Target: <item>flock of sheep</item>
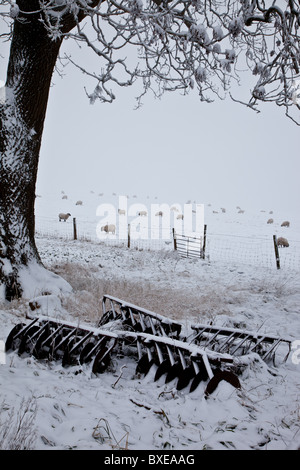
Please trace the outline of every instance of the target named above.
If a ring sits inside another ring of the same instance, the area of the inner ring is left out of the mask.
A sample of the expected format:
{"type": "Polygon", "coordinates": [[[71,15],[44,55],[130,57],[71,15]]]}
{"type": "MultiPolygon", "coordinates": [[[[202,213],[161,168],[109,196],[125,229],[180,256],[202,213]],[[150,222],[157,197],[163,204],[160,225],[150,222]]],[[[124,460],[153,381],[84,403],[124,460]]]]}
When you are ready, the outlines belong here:
{"type": "MultiPolygon", "coordinates": [[[[116,230],[116,226],[113,224],[107,224],[101,227],[101,231],[109,233],[115,234],[116,230]]],[[[287,239],[283,237],[279,237],[277,240],[278,247],[289,247],[289,243],[287,239]]],[[[59,213],[58,217],[60,222],[62,221],[66,222],[71,215],[70,213],[59,213]]],[[[286,228],[290,227],[290,222],[286,220],[286,221],[282,222],[281,227],[286,227],[286,228]]],[[[137,213],[138,216],[147,216],[147,211],[143,210],[137,213]]],[[[125,215],[125,209],[118,209],[118,215],[125,215]]],[[[163,211],[158,211],[154,216],[163,217],[163,211]]],[[[183,220],[184,215],[180,213],[176,216],[178,220],[183,220]]],[[[176,206],[172,206],[170,210],[176,212],[180,212],[176,206]]],[[[240,208],[240,206],[235,207],[237,208],[239,214],[243,214],[245,211],[240,208]]],[[[267,224],[273,224],[275,219],[270,218],[267,220],[267,224]]],[[[83,200],[78,200],[75,205],[83,205],[83,200]]],[[[226,212],[226,208],[220,208],[221,212],[224,213],[226,212]]],[[[62,199],[68,199],[67,195],[63,194],[62,199]]],[[[213,213],[216,214],[219,212],[214,210],[213,209],[213,213]]],[[[100,193],[99,196],[103,196],[103,193],[100,193]]],[[[273,211],[270,211],[269,214],[273,214],[273,211]]],[[[191,203],[191,201],[187,201],[187,203],[191,203]]],[[[208,207],[212,206],[208,203],[208,207]]],[[[114,192],[113,195],[117,195],[114,192]]],[[[135,198],[137,196],[132,196],[135,198]]]]}
{"type": "MultiPolygon", "coordinates": [[[[277,240],[277,243],[279,247],[289,247],[289,243],[287,239],[283,237],[279,237],[277,240]]],[[[283,223],[282,221],[281,227],[286,227],[286,228],[290,227],[290,222],[288,221],[284,221],[283,223]]],[[[267,224],[273,224],[274,222],[273,218],[269,218],[271,219],[268,219],[267,224]]]]}
{"type": "MultiPolygon", "coordinates": [[[[103,231],[107,233],[110,233],[115,234],[116,230],[116,228],[114,224],[107,224],[101,227],[101,231],[103,231]]],[[[148,215],[147,211],[143,210],[137,213],[138,216],[144,217],[148,215]]],[[[126,213],[124,209],[118,209],[118,214],[121,215],[125,215],[126,213]]],[[[164,216],[162,211],[159,211],[154,215],[160,217],[164,216]]],[[[183,214],[178,214],[177,217],[178,220],[183,220],[184,217],[183,214]]],[[[177,208],[171,208],[171,210],[177,210],[177,208]]]]}
{"type": "MultiPolygon", "coordinates": [[[[289,247],[289,243],[287,239],[283,237],[278,237],[277,242],[278,247],[289,247]]],[[[290,222],[286,220],[282,222],[281,227],[286,227],[286,228],[290,227],[290,222]]],[[[245,211],[240,208],[240,206],[237,206],[236,209],[237,209],[239,214],[243,214],[245,211]]],[[[274,219],[273,218],[269,218],[267,221],[267,224],[272,224],[274,223],[274,219]]],[[[223,213],[227,212],[225,208],[221,208],[221,212],[223,213]]],[[[214,210],[212,211],[214,214],[218,214],[219,212],[214,210]]],[[[270,211],[269,214],[273,214],[273,211],[270,211]]],[[[211,206],[211,204],[208,204],[208,206],[211,206]]],[[[261,212],[266,212],[262,210],[261,212]]]]}
{"type": "MultiPolygon", "coordinates": [[[[116,226],[113,224],[107,224],[101,227],[101,231],[103,231],[107,233],[110,233],[115,234],[116,230],[116,226]]],[[[66,222],[71,215],[70,213],[59,213],[58,217],[60,222],[62,221],[66,222]]],[[[143,210],[137,213],[138,216],[147,216],[147,211],[143,210]]],[[[118,209],[118,214],[121,215],[125,215],[126,213],[124,209],[118,209]]],[[[172,206],[170,211],[178,212],[178,208],[176,206],[172,206]]],[[[159,211],[154,215],[160,217],[164,216],[162,211],[159,211]]],[[[178,220],[183,220],[184,216],[183,214],[178,214],[177,217],[178,220]]],[[[79,200],[76,203],[76,205],[83,205],[83,201],[79,200]]],[[[63,195],[61,199],[68,199],[67,195],[63,195]]]]}

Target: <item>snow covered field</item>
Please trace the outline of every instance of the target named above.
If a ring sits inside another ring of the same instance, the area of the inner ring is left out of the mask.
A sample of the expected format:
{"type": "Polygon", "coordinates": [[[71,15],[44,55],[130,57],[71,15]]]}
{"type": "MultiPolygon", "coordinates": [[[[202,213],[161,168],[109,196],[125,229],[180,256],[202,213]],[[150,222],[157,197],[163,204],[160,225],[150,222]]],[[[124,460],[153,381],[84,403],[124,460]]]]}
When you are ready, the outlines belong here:
{"type": "MultiPolygon", "coordinates": [[[[37,243],[44,264],[65,278],[73,286],[73,293],[63,298],[50,297],[39,312],[94,325],[101,314],[101,296],[106,293],[178,320],[187,328],[191,322],[209,323],[291,337],[295,348],[283,364],[279,354],[277,367],[267,365],[258,357],[247,366],[240,378],[242,387],[239,391],[226,382],[221,382],[215,392],[206,399],[201,385],[192,393],[176,391],[176,382],[165,385],[163,378],[155,383],[153,370],[144,378],[137,378],[134,373],[136,363],[130,358],[120,373],[123,363],[115,362],[112,370],[98,377],[92,376],[88,366],[75,375],[74,368],[64,369],[58,364],[38,361],[31,357],[21,358],[14,353],[2,354],[0,368],[1,399],[0,418],[0,448],[29,445],[34,449],[95,449],[99,450],[128,449],[172,450],[233,449],[296,449],[300,447],[300,269],[299,264],[300,220],[290,214],[277,214],[274,208],[266,208],[264,212],[238,214],[236,207],[227,209],[223,214],[218,207],[205,206],[205,221],[208,227],[208,250],[206,259],[181,259],[168,243],[163,250],[149,247],[128,249],[120,244],[113,246],[94,240],[75,240],[43,235],[39,232],[37,243]],[[280,249],[281,269],[277,271],[272,243],[273,234],[288,237],[290,248],[280,249]],[[255,238],[270,248],[270,254],[256,258],[252,244],[247,252],[245,247],[255,238]],[[23,415],[23,429],[17,434],[16,428],[23,415]],[[289,229],[281,227],[282,220],[291,221],[289,229]],[[248,256],[234,255],[234,246],[248,256]],[[274,225],[266,224],[269,217],[274,217],[274,225]],[[230,240],[229,254],[224,254],[230,240]],[[215,241],[219,237],[219,246],[215,241]]],[[[72,228],[72,218],[62,224],[56,219],[59,211],[69,211],[78,223],[88,222],[86,230],[96,230],[95,210],[99,201],[94,194],[81,206],[75,206],[75,198],[61,201],[61,196],[46,198],[42,195],[37,202],[37,221],[52,219],[57,231],[72,228]]],[[[24,320],[29,308],[28,299],[0,305],[1,328],[0,339],[3,343],[14,325],[24,320]]]]}

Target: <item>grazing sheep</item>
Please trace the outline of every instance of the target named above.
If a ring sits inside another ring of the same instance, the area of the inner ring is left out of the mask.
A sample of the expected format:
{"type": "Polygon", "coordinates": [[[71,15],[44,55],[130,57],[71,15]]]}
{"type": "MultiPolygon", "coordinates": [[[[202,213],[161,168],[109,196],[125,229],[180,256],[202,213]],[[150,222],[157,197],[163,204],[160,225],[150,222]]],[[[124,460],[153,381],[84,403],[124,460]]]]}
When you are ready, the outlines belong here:
{"type": "Polygon", "coordinates": [[[226,209],[225,208],[221,208],[222,213],[226,213],[226,209]]]}
{"type": "Polygon", "coordinates": [[[63,220],[65,223],[66,221],[71,215],[70,213],[61,213],[57,216],[59,217],[59,221],[63,220]]]}
{"type": "Polygon", "coordinates": [[[288,221],[284,221],[281,225],[281,227],[289,227],[290,226],[290,222],[288,221]]]}
{"type": "Polygon", "coordinates": [[[179,214],[178,216],[177,214],[177,219],[179,220],[183,220],[184,217],[183,214],[179,214]]]}
{"type": "Polygon", "coordinates": [[[106,225],[101,227],[101,231],[103,231],[107,233],[110,233],[115,234],[115,232],[116,228],[114,224],[106,224],[106,225]]]}
{"type": "Polygon", "coordinates": [[[213,214],[218,214],[218,211],[213,210],[213,212],[212,210],[213,214]]]}
{"type": "Polygon", "coordinates": [[[241,209],[237,212],[240,214],[243,214],[245,211],[241,209]]]}
{"type": "Polygon", "coordinates": [[[271,219],[268,219],[267,224],[273,224],[274,221],[273,218],[269,218],[271,219]]]}
{"type": "Polygon", "coordinates": [[[79,199],[76,203],[76,205],[83,205],[83,202],[80,200],[79,199]]]}
{"type": "Polygon", "coordinates": [[[176,206],[172,206],[170,209],[170,210],[175,212],[179,212],[178,208],[176,206]]]}
{"type": "Polygon", "coordinates": [[[155,216],[163,216],[163,212],[161,211],[160,211],[156,213],[155,216]]]}
{"type": "Polygon", "coordinates": [[[147,216],[147,211],[140,211],[139,213],[138,211],[138,216],[147,216]]]}
{"type": "Polygon", "coordinates": [[[61,199],[65,199],[64,200],[69,198],[67,197],[69,196],[65,195],[61,197],[63,198],[61,199]]]}
{"type": "Polygon", "coordinates": [[[278,247],[289,247],[289,244],[287,239],[283,237],[279,237],[277,240],[277,243],[278,247]]]}
{"type": "Polygon", "coordinates": [[[125,215],[125,210],[123,209],[118,209],[118,214],[121,215],[125,215]]]}

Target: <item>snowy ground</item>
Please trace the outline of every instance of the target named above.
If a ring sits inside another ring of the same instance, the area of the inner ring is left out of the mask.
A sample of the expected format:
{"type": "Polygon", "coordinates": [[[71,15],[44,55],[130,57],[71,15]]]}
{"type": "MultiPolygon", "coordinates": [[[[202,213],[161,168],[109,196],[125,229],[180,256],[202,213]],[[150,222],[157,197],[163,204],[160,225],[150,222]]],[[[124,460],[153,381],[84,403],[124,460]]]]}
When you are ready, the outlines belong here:
{"type": "MultiPolygon", "coordinates": [[[[6,364],[0,364],[1,403],[0,414],[0,448],[9,448],[12,440],[23,442],[31,436],[30,446],[35,449],[86,449],[108,450],[126,448],[130,450],[147,449],[159,450],[244,449],[298,449],[300,444],[300,352],[295,348],[286,361],[273,367],[258,359],[247,366],[240,378],[242,387],[239,391],[226,382],[221,382],[216,390],[208,399],[204,398],[204,389],[201,385],[192,393],[176,391],[176,382],[165,385],[162,379],[158,382],[153,381],[154,369],[144,378],[137,378],[134,373],[136,363],[131,359],[127,361],[120,378],[120,367],[125,363],[115,362],[113,370],[98,377],[92,376],[89,367],[83,368],[82,373],[74,375],[74,369],[63,369],[59,364],[36,361],[33,357],[21,358],[14,353],[5,354],[6,364]],[[23,435],[16,436],[15,426],[23,412],[24,424],[23,435]],[[2,435],[5,428],[8,436],[2,435]]],[[[290,337],[295,341],[300,340],[300,283],[299,268],[282,267],[279,271],[273,263],[270,267],[240,260],[224,260],[211,257],[205,260],[180,259],[173,251],[141,250],[107,246],[98,242],[76,241],[39,236],[37,244],[44,263],[70,282],[75,290],[68,296],[48,303],[43,313],[64,318],[75,318],[83,323],[94,324],[101,313],[101,296],[106,293],[181,321],[186,329],[191,322],[211,322],[222,325],[290,337]]],[[[260,236],[268,237],[275,233],[281,235],[280,220],[271,229],[264,219],[270,215],[262,213],[242,221],[228,211],[224,214],[213,214],[212,210],[207,216],[210,232],[236,234],[238,226],[244,235],[252,236],[262,226],[260,236]]],[[[0,305],[1,328],[0,340],[4,341],[14,325],[24,320],[29,307],[28,299],[0,305]]],[[[283,233],[296,242],[288,248],[295,255],[299,231],[295,222],[283,233]]]]}

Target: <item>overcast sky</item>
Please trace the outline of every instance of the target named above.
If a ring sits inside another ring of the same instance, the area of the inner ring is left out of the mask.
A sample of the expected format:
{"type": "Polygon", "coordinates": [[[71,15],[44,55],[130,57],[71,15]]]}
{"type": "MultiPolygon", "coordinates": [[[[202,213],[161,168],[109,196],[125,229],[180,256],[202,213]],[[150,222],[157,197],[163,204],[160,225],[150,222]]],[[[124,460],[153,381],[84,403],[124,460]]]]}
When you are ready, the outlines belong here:
{"type": "MultiPolygon", "coordinates": [[[[160,203],[185,202],[190,199],[199,203],[212,203],[218,207],[237,206],[269,210],[274,209],[290,209],[299,213],[300,197],[299,128],[284,116],[284,111],[273,105],[265,106],[263,112],[259,114],[229,100],[208,104],[200,102],[196,93],[185,97],[178,94],[166,94],[162,100],[156,100],[150,95],[144,101],[144,107],[134,111],[136,89],[119,89],[116,102],[112,104],[90,103],[84,91],[85,77],[69,65],[65,78],[54,75],[45,125],[38,178],[37,193],[56,191],[76,191],[79,199],[84,191],[104,192],[104,194],[136,195],[141,198],[157,196],[160,203]]],[[[5,75],[2,69],[0,79],[5,80],[5,75]]]]}

